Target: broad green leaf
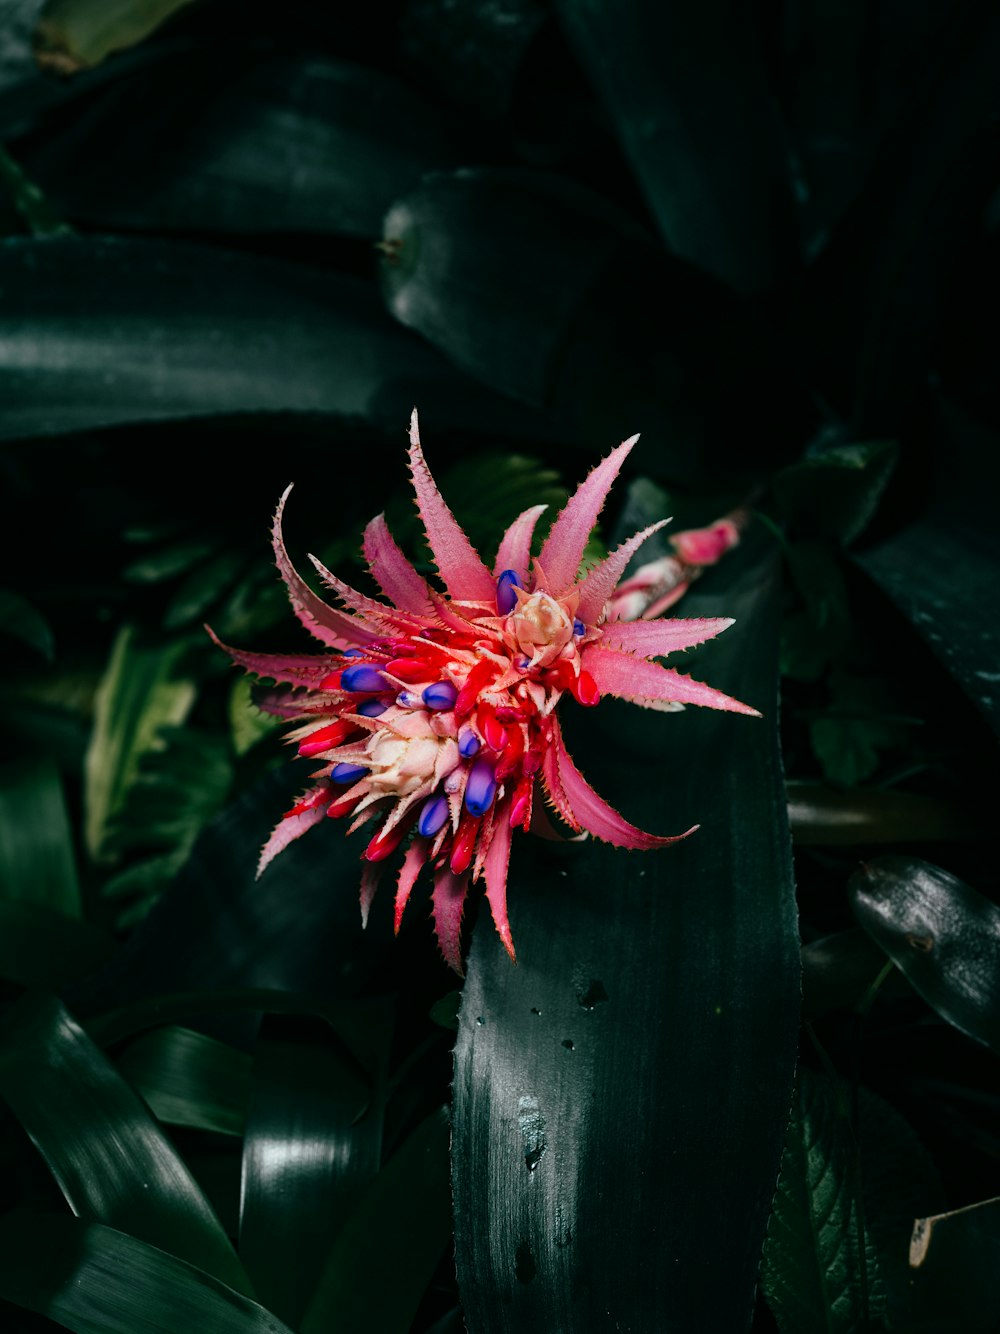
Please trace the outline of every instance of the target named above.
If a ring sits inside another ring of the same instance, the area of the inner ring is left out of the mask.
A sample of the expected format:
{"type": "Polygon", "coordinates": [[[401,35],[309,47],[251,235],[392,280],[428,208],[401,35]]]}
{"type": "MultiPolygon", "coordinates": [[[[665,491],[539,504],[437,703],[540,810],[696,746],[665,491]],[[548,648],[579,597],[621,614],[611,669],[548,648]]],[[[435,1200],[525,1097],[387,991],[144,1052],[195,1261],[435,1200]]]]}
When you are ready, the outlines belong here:
{"type": "Polygon", "coordinates": [[[37,184],[27,174],[21,165],[0,145],[0,183],[3,189],[9,192],[17,211],[31,235],[40,238],[72,235],[72,229],[58,214],[37,184]]]}
{"type": "Polygon", "coordinates": [[[788,781],[787,788],[789,822],[795,843],[804,846],[829,846],[910,842],[966,840],[983,836],[983,825],[964,803],[957,800],[893,788],[861,787],[845,789],[826,784],[803,781],[788,781]]]}
{"type": "Polygon", "coordinates": [[[672,5],[650,0],[558,0],[558,12],[613,121],[626,155],[668,247],[745,293],[780,285],[796,265],[798,244],[784,132],[775,107],[756,13],[736,0],[722,6],[672,5]]]}
{"type": "Polygon", "coordinates": [[[909,1282],[913,1295],[913,1334],[946,1334],[959,1329],[965,1334],[992,1334],[1000,1321],[1000,1299],[996,1279],[1000,1250],[1000,1199],[995,1198],[950,1212],[915,1218],[909,1252],[909,1282]]]}
{"type": "Polygon", "coordinates": [[[851,1334],[866,1327],[883,1312],[885,1301],[875,1248],[865,1226],[859,1195],[860,1180],[846,1113],[831,1083],[802,1066],[763,1256],[761,1285],[783,1334],[851,1334]]]}
{"type": "Polygon", "coordinates": [[[787,544],[785,552],[793,584],[804,606],[793,611],[782,627],[782,672],[797,679],[813,680],[820,676],[830,659],[841,655],[850,642],[852,627],[844,574],[835,550],[825,543],[817,540],[802,540],[787,544]]]}
{"type": "Polygon", "coordinates": [[[45,904],[16,899],[0,899],[0,977],[27,987],[41,986],[53,989],[85,976],[107,964],[120,947],[115,938],[96,925],[45,904]]]}
{"type": "Polygon", "coordinates": [[[244,553],[231,550],[219,554],[191,572],[185,577],[171,599],[164,613],[163,626],[165,630],[176,630],[194,623],[204,616],[210,606],[230,591],[233,581],[244,567],[246,558],[244,553]]]}
{"type": "Polygon", "coordinates": [[[265,1017],[256,1045],[244,1143],[240,1225],[240,1254],[262,1302],[297,1329],[329,1251],[366,1186],[379,1170],[382,1139],[382,1101],[394,1007],[390,1001],[369,1002],[365,1026],[371,1037],[369,1055],[380,1064],[375,1083],[368,1079],[328,1025],[265,1017]]]}
{"type": "Polygon", "coordinates": [[[194,537],[174,542],[147,552],[130,562],[122,573],[122,577],[131,583],[142,585],[155,584],[173,579],[199,565],[217,551],[218,543],[211,538],[194,537]]]}
{"type": "Polygon", "coordinates": [[[702,826],[681,843],[663,851],[631,854],[592,841],[562,846],[526,839],[513,850],[508,900],[518,963],[514,968],[483,910],[473,933],[456,1044],[452,1150],[457,1264],[461,1298],[469,1333],[572,1328],[576,1334],[622,1329],[748,1329],[761,1246],[780,1161],[793,1080],[799,1013],[799,945],[777,733],[777,569],[758,532],[751,530],[737,549],[684,599],[684,616],[734,615],[734,627],[700,651],[695,675],[763,710],[763,720],[690,709],[681,714],[647,713],[612,701],[567,715],[568,747],[590,782],[634,824],[667,835],[702,826]]]}
{"type": "Polygon", "coordinates": [[[113,94],[86,103],[62,133],[35,138],[29,145],[25,161],[68,216],[102,230],[209,236],[295,236],[297,254],[305,237],[331,238],[338,236],[375,240],[387,204],[425,170],[465,161],[469,151],[459,123],[445,118],[414,90],[368,60],[356,65],[332,59],[318,46],[257,41],[250,60],[232,62],[225,79],[219,79],[212,43],[164,53],[137,78],[119,80],[113,94]]]}
{"type": "Polygon", "coordinates": [[[53,1320],[77,1334],[178,1334],[183,1331],[200,1334],[291,1334],[287,1327],[263,1308],[194,1265],[119,1230],[65,1215],[9,1213],[0,1222],[0,1297],[53,1320]]]}
{"type": "Polygon", "coordinates": [[[78,917],[81,909],[73,839],[58,770],[52,762],[38,759],[22,761],[0,767],[0,898],[32,903],[78,917]]]}
{"type": "Polygon", "coordinates": [[[140,646],[132,627],[124,627],[116,638],[111,657],[96,696],[94,726],[85,766],[85,832],[88,849],[93,857],[106,857],[111,824],[122,808],[137,777],[143,756],[166,746],[161,734],[162,727],[182,725],[195,699],[195,684],[188,679],[172,679],[185,646],[179,642],[160,648],[140,646]]]}
{"type": "Polygon", "coordinates": [[[335,1240],[317,1288],[300,1327],[302,1334],[325,1334],[333,1328],[363,1329],[373,1334],[409,1334],[418,1305],[449,1240],[451,1227],[451,1199],[448,1177],[448,1118],[445,1109],[434,1112],[412,1133],[373,1180],[335,1240]]]}
{"type": "Polygon", "coordinates": [[[914,857],[890,855],[869,860],[850,877],[847,894],[858,921],[897,965],[920,995],[949,1023],[1000,1053],[1000,906],[941,867],[914,857]]]}
{"type": "Polygon", "coordinates": [[[470,383],[433,350],[389,319],[371,281],[222,248],[159,240],[91,235],[43,242],[14,238],[0,241],[0,280],[5,296],[0,318],[0,366],[7,406],[0,428],[0,439],[21,440],[118,425],[285,412],[299,417],[358,418],[395,432],[404,428],[411,405],[418,402],[424,422],[482,431],[550,436],[553,428],[506,399],[470,383]],[[22,356],[25,339],[31,339],[32,357],[22,356]]]}
{"type": "Polygon", "coordinates": [[[161,1026],[140,1036],[126,1048],[116,1062],[119,1071],[141,1095],[159,1121],[237,1136],[243,1134],[246,1104],[249,1091],[251,1057],[227,1043],[183,1026],[161,1026]]]}
{"type": "Polygon", "coordinates": [[[0,589],[0,632],[20,640],[29,645],[48,661],[52,661],[54,657],[54,642],[51,629],[44,617],[21,595],[7,589],[0,589]]]}
{"type": "Polygon", "coordinates": [[[181,1159],[136,1093],[57,1000],[44,994],[30,993],[0,1016],[0,1092],[39,1150],[72,1210],[85,1220],[105,1223],[199,1266],[240,1291],[249,1292],[250,1286],[228,1239],[181,1159]]]}
{"type": "Polygon", "coordinates": [[[861,535],[873,516],[894,469],[898,453],[898,443],[890,439],[839,445],[811,452],[802,460],[778,472],[771,482],[775,500],[798,534],[810,537],[830,537],[848,545],[861,535]]]}

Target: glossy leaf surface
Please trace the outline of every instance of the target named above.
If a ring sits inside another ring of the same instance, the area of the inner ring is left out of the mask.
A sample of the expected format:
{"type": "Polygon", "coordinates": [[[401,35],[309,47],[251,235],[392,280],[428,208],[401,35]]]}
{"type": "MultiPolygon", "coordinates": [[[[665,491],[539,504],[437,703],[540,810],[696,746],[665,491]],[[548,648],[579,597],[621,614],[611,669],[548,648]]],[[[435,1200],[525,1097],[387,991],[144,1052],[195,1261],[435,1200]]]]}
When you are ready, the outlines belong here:
{"type": "Polygon", "coordinates": [[[121,1231],[68,1216],[14,1213],[0,1221],[0,1297],[52,1319],[76,1334],[176,1334],[180,1331],[202,1334],[289,1334],[288,1328],[263,1308],[197,1267],[121,1231]]]}
{"type": "Polygon", "coordinates": [[[46,907],[77,918],[80,914],[80,898],[72,835],[59,772],[53,763],[41,759],[3,766],[0,770],[0,895],[5,900],[16,900],[46,907]]]}
{"type": "Polygon", "coordinates": [[[513,852],[509,897],[519,963],[514,968],[484,919],[473,937],[460,1017],[454,1095],[453,1175],[459,1288],[470,1332],[542,1328],[604,1331],[609,1319],[633,1328],[748,1328],[760,1250],[784,1138],[798,1025],[799,956],[782,780],[776,745],[776,615],[773,562],[747,544],[685,599],[684,615],[734,615],[737,625],[698,654],[696,674],[764,711],[762,722],[689,710],[682,714],[646,714],[605,703],[567,732],[570,749],[586,775],[627,818],[660,834],[702,824],[685,842],[658,853],[629,854],[590,842],[559,847],[535,842],[513,852]]]}
{"type": "Polygon", "coordinates": [[[229,1241],[182,1160],[133,1089],[124,1080],[58,1001],[43,994],[27,996],[8,1009],[0,1021],[0,1092],[41,1153],[71,1208],[82,1218],[114,1227],[197,1265],[240,1291],[249,1292],[249,1285],[229,1241]]]}
{"type": "Polygon", "coordinates": [[[296,1329],[333,1243],[365,1188],[378,1172],[382,1141],[382,1086],[385,1080],[393,1007],[388,1001],[371,1002],[356,1014],[367,1057],[377,1065],[370,1079],[329,1027],[273,1017],[265,1020],[257,1040],[244,1146],[239,1251],[261,1300],[296,1329]]]}
{"type": "Polygon", "coordinates": [[[139,1037],[127,1047],[116,1062],[118,1069],[140,1094],[159,1121],[233,1135],[242,1135],[250,1080],[251,1059],[247,1054],[206,1034],[180,1026],[173,1025],[159,1027],[139,1037]]]}
{"type": "Polygon", "coordinates": [[[939,866],[916,858],[890,855],[870,860],[852,875],[847,891],[856,917],[927,1002],[951,1024],[1000,1053],[1000,906],[939,866]]]}
{"type": "Polygon", "coordinates": [[[333,1245],[317,1289],[301,1325],[301,1334],[324,1334],[341,1321],[346,1329],[361,1328],[374,1334],[408,1334],[420,1299],[449,1240],[451,1200],[448,1179],[448,1116],[442,1108],[423,1121],[394,1154],[368,1188],[333,1245]]]}

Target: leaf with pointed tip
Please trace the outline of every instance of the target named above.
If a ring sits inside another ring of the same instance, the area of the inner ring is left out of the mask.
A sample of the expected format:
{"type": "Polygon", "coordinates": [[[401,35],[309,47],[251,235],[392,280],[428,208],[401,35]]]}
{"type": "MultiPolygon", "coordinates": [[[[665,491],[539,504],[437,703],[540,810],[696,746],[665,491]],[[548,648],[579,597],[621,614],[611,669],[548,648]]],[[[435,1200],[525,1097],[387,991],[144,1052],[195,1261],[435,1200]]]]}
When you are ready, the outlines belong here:
{"type": "Polygon", "coordinates": [[[49,1318],[77,1334],[177,1334],[188,1329],[203,1334],[292,1334],[276,1317],[202,1269],[141,1240],[107,1226],[67,1216],[13,1212],[0,1219],[0,1298],[49,1318]]]}
{"type": "Polygon", "coordinates": [[[848,896],[857,919],[894,962],[924,999],[952,1025],[1000,1053],[1000,906],[942,868],[914,857],[890,855],[867,860],[848,881],[848,896]]]}
{"type": "Polygon", "coordinates": [[[51,628],[41,614],[21,595],[6,589],[0,589],[0,632],[18,639],[34,648],[42,657],[51,662],[54,656],[54,642],[51,628]]]}
{"type": "MultiPolygon", "coordinates": [[[[776,725],[776,569],[752,530],[736,552],[701,580],[684,607],[692,616],[734,616],[737,624],[702,649],[706,676],[764,710],[763,721],[700,711],[651,715],[612,701],[565,720],[570,750],[603,794],[646,829],[703,827],[682,842],[659,852],[627,853],[589,841],[566,848],[530,841],[514,849],[508,899],[519,964],[513,968],[483,908],[474,932],[459,1023],[453,1111],[453,1179],[458,1277],[468,1330],[606,1329],[609,1321],[636,1328],[748,1328],[765,1225],[781,1155],[797,1045],[799,949],[776,725]]],[[[647,523],[661,516],[631,513],[630,523],[647,523]]]]}
{"type": "Polygon", "coordinates": [[[86,1220],[106,1223],[199,1266],[239,1291],[250,1292],[250,1285],[227,1236],[181,1159],[141,1100],[59,1002],[46,994],[27,994],[0,1017],[0,1092],[39,1150],[71,1208],[86,1220]]]}
{"type": "Polygon", "coordinates": [[[243,1134],[246,1101],[250,1082],[250,1056],[232,1046],[208,1035],[182,1026],[166,1025],[145,1033],[129,1044],[116,1061],[118,1070],[142,1096],[159,1121],[232,1135],[243,1134]]]}
{"type": "Polygon", "coordinates": [[[846,1113],[829,1081],[804,1067],[799,1070],[797,1093],[764,1249],[761,1279],[763,1290],[783,1334],[851,1334],[884,1311],[885,1293],[879,1274],[875,1247],[860,1215],[853,1147],[846,1113]]]}

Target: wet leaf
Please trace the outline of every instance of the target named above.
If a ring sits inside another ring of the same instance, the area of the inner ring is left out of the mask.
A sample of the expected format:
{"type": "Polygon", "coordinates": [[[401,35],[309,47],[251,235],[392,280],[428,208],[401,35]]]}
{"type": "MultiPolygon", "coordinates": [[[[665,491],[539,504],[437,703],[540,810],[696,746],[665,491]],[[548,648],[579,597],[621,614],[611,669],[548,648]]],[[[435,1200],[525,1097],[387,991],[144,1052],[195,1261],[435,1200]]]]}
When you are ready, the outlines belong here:
{"type": "Polygon", "coordinates": [[[43,994],[30,994],[8,1009],[0,1020],[0,1092],[41,1153],[72,1210],[87,1221],[106,1223],[196,1265],[244,1293],[250,1286],[229,1241],[187,1169],[139,1097],[58,1001],[43,994]]]}
{"type": "Polygon", "coordinates": [[[290,1334],[289,1329],[263,1308],[199,1268],[119,1230],[63,1215],[12,1213],[0,1220],[0,1297],[50,1318],[77,1334],[174,1334],[185,1329],[201,1334],[290,1334]]]}
{"type": "Polygon", "coordinates": [[[337,1237],[301,1326],[301,1334],[324,1334],[338,1321],[346,1328],[362,1328],[384,1334],[409,1334],[418,1305],[449,1240],[451,1224],[451,1199],[448,1178],[448,1117],[442,1108],[427,1118],[407,1139],[373,1180],[337,1237]]]}
{"type": "Polygon", "coordinates": [[[459,1285],[469,1331],[550,1328],[603,1331],[610,1320],[636,1328],[748,1328],[761,1246],[784,1137],[798,1029],[799,955],[775,715],[777,614],[773,565],[752,534],[685,599],[684,615],[735,615],[734,628],[699,652],[698,674],[763,710],[764,721],[731,718],[691,709],[682,714],[645,714],[609,703],[579,719],[568,744],[584,773],[627,818],[658,833],[677,833],[700,820],[701,830],[664,852],[631,855],[593,842],[563,847],[533,841],[513,851],[509,906],[519,962],[513,967],[483,912],[473,937],[460,1017],[454,1090],[453,1180],[459,1285]],[[664,770],[663,752],[685,759],[664,770]]]}
{"type": "Polygon", "coordinates": [[[891,855],[872,859],[853,874],[848,884],[848,894],[855,916],[928,1003],[952,1025],[1000,1053],[1000,906],[942,868],[917,858],[891,855]]]}
{"type": "Polygon", "coordinates": [[[882,1313],[886,1302],[874,1244],[859,1215],[858,1189],[860,1181],[845,1108],[839,1105],[836,1089],[826,1080],[801,1067],[796,1098],[764,1250],[761,1278],[763,1292],[783,1334],[813,1334],[821,1329],[831,1334],[853,1334],[882,1313]]]}

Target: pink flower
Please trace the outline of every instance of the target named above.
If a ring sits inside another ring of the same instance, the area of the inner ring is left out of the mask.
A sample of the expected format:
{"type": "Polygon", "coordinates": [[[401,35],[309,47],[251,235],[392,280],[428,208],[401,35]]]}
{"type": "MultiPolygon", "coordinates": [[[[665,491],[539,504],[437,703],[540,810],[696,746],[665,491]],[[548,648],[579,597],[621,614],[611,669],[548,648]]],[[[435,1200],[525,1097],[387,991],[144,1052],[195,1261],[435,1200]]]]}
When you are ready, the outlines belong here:
{"type": "Polygon", "coordinates": [[[625,569],[639,546],[667,520],[638,533],[580,577],[583,549],[607,495],[637,437],[627,440],[596,466],[558,516],[534,561],[529,553],[541,505],[516,517],[500,543],[492,571],[485,565],[446,505],[424,461],[415,412],[411,418],[409,459],[416,499],[444,591],[436,590],[410,565],[379,515],[364,530],[363,552],[387,602],[354,591],[311,556],[320,576],[341,603],[335,610],[310,589],[290,563],[280,531],[287,490],[278,507],[272,532],[276,559],[298,619],[325,647],[316,657],[226,651],[246,670],[294,688],[264,706],[294,721],[298,754],[319,763],[310,787],[278,825],[262,849],[259,872],[288,844],[327,817],[349,819],[348,832],[370,826],[360,895],[364,919],[387,859],[401,851],[395,902],[396,930],[421,869],[428,864],[433,877],[432,906],[438,940],[447,963],[461,972],[461,919],[470,884],[482,879],[497,930],[513,960],[514,948],[505,904],[512,830],[546,827],[539,789],[570,828],[631,850],[661,848],[683,836],[656,836],[631,825],[592,789],[566,751],[556,710],[564,693],[591,707],[606,693],[661,711],[690,703],[753,715],[757,711],[652,659],[704,642],[731,625],[730,619],[608,620],[608,610],[625,569]]]}

